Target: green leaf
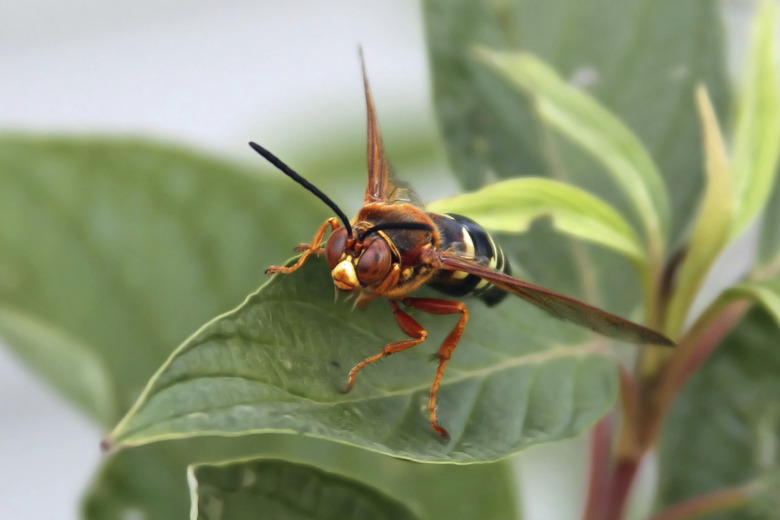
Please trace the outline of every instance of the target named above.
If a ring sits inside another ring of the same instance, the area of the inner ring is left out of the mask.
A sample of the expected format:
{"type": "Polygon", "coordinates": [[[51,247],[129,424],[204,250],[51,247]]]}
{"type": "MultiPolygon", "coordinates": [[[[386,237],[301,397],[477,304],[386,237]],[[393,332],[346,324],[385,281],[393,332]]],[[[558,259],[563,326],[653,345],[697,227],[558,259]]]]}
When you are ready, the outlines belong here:
{"type": "Polygon", "coordinates": [[[255,459],[215,465],[196,465],[190,467],[189,477],[193,501],[192,519],[202,520],[241,519],[256,519],[260,510],[267,518],[297,520],[320,519],[415,519],[419,518],[397,500],[389,497],[378,489],[340,475],[323,471],[314,467],[275,459],[255,459]]]}
{"type": "Polygon", "coordinates": [[[672,337],[677,337],[681,330],[691,305],[713,263],[727,243],[732,222],[731,175],[725,146],[715,114],[705,89],[701,86],[697,91],[697,99],[702,120],[702,131],[704,138],[706,185],[687,251],[677,277],[677,283],[667,313],[668,322],[665,331],[672,337]]]}
{"type": "Polygon", "coordinates": [[[771,193],[780,152],[780,85],[778,77],[777,65],[780,61],[777,39],[778,27],[778,8],[775,1],[762,1],[752,29],[752,40],[746,81],[739,98],[736,126],[733,165],[734,184],[733,199],[736,210],[734,226],[731,231],[732,238],[738,236],[763,208],[771,193]]]}
{"type": "Polygon", "coordinates": [[[427,205],[427,211],[462,214],[474,219],[487,230],[520,233],[526,232],[533,221],[542,217],[550,217],[555,228],[560,232],[613,249],[641,266],[646,260],[641,244],[629,224],[609,205],[581,189],[562,183],[542,178],[529,177],[498,182],[476,191],[432,202],[427,205]]]}
{"type": "MultiPolygon", "coordinates": [[[[186,514],[189,509],[189,497],[186,479],[186,468],[189,461],[208,459],[207,450],[188,453],[183,447],[183,443],[167,443],[114,454],[104,462],[82,500],[80,517],[84,520],[101,520],[119,518],[143,518],[149,520],[166,520],[176,518],[186,518],[186,514]]],[[[201,443],[200,448],[204,448],[206,443],[201,443]]]]}
{"type": "Polygon", "coordinates": [[[530,94],[541,117],[553,127],[583,148],[602,164],[638,214],[648,241],[659,245],[668,232],[668,201],[660,173],[641,143],[626,126],[593,98],[566,83],[549,67],[528,53],[500,53],[481,48],[478,52],[478,57],[501,75],[515,87],[522,89],[530,94]]]}
{"type": "Polygon", "coordinates": [[[84,347],[80,340],[69,335],[68,331],[53,327],[40,319],[0,305],[0,334],[7,343],[15,346],[17,355],[29,366],[35,367],[39,374],[68,399],[76,403],[93,419],[101,423],[109,423],[120,412],[115,409],[116,403],[110,376],[99,356],[84,347]]]}
{"type": "MultiPolygon", "coordinates": [[[[770,277],[780,273],[780,182],[775,182],[772,194],[767,202],[765,206],[760,233],[758,249],[758,271],[763,274],[758,275],[761,277],[770,277]]],[[[780,168],[776,168],[775,176],[779,175],[780,168]]]]}
{"type": "Polygon", "coordinates": [[[775,279],[758,281],[759,280],[749,281],[731,287],[724,292],[720,299],[727,301],[732,301],[738,299],[746,299],[754,301],[762,305],[767,313],[774,318],[780,328],[780,277],[775,279]]]}
{"type": "MultiPolygon", "coordinates": [[[[0,334],[17,355],[103,425],[112,426],[137,397],[146,382],[179,342],[206,320],[240,302],[248,292],[267,280],[264,267],[286,257],[296,244],[311,238],[312,229],[330,214],[320,202],[258,160],[247,147],[249,170],[182,149],[135,140],[15,137],[5,135],[0,140],[0,206],[5,217],[0,222],[0,334]],[[270,171],[271,180],[251,173],[253,169],[270,171]]],[[[189,508],[185,472],[187,463],[261,453],[257,442],[241,444],[234,438],[226,442],[239,448],[212,453],[208,444],[192,442],[180,450],[173,443],[122,453],[109,459],[94,484],[85,509],[88,518],[124,518],[143,511],[147,518],[166,519],[184,516],[189,508]]],[[[506,473],[474,473],[497,489],[509,483],[506,473]]],[[[514,510],[511,491],[504,490],[503,502],[485,488],[481,492],[514,510]]],[[[281,448],[275,455],[288,455],[281,448]]]]}
{"type": "MultiPolygon", "coordinates": [[[[530,175],[547,176],[576,185],[609,203],[639,231],[636,213],[599,162],[554,131],[532,107],[527,95],[507,84],[504,78],[490,72],[473,56],[475,47],[486,47],[501,52],[527,52],[554,66],[559,75],[594,97],[637,136],[664,177],[671,203],[670,235],[663,238],[667,246],[678,247],[690,229],[690,220],[700,197],[702,162],[700,131],[692,96],[696,83],[706,84],[721,120],[729,105],[722,24],[718,5],[708,0],[626,0],[619,2],[597,0],[583,4],[568,0],[476,2],[469,0],[424,0],[423,6],[435,105],[451,165],[465,188],[472,190],[501,178],[530,175]]],[[[507,255],[539,284],[571,295],[614,312],[634,315],[643,298],[647,322],[657,323],[653,286],[661,260],[651,260],[649,272],[637,280],[635,266],[611,251],[563,238],[542,225],[534,225],[527,237],[497,237],[507,255]]]]}
{"type": "Polygon", "coordinates": [[[71,337],[67,331],[53,327],[37,318],[0,305],[0,336],[11,345],[15,345],[18,357],[27,365],[35,367],[39,374],[68,399],[76,403],[91,418],[101,423],[107,423],[117,416],[116,403],[109,375],[101,359],[92,352],[84,348],[81,342],[76,338],[71,337]]]}
{"type": "Polygon", "coordinates": [[[207,434],[236,435],[263,432],[297,432],[360,446],[399,457],[424,461],[474,462],[500,459],[531,445],[578,435],[602,416],[613,404],[617,387],[613,362],[603,355],[598,344],[587,345],[585,331],[545,317],[542,312],[514,298],[491,310],[478,301],[470,304],[470,321],[445,375],[439,395],[439,416],[453,438],[447,443],[431,431],[427,413],[428,391],[436,368],[426,359],[455,324],[454,317],[418,316],[429,332],[428,343],[361,372],[350,394],[342,393],[350,367],[382,349],[385,344],[404,338],[385,303],[379,300],[358,313],[349,302],[334,304],[332,281],[324,261],[315,259],[290,275],[278,275],[237,309],[210,322],[183,344],[154,377],[139,401],[107,439],[114,446],[132,446],[165,439],[207,434]]]}
{"type": "MultiPolygon", "coordinates": [[[[659,505],[662,509],[683,500],[721,489],[763,481],[780,467],[780,452],[777,447],[780,436],[780,406],[774,396],[780,395],[780,351],[777,347],[778,323],[762,307],[751,311],[693,376],[678,398],[667,420],[659,450],[661,465],[659,480],[659,505]]],[[[765,489],[751,497],[756,503],[753,508],[707,517],[716,520],[761,520],[774,518],[776,514],[757,510],[775,491],[765,489]]]]}
{"type": "MultiPolygon", "coordinates": [[[[112,426],[133,403],[147,381],[175,347],[206,320],[237,305],[249,292],[265,281],[264,268],[274,260],[288,256],[295,244],[310,238],[314,226],[328,216],[328,209],[285,178],[266,180],[241,168],[179,149],[130,140],[4,137],[0,141],[0,204],[5,218],[0,219],[0,333],[21,358],[107,427],[112,426]],[[290,207],[295,206],[296,218],[289,218],[290,207]]],[[[247,159],[255,158],[247,147],[247,159]]]]}
{"type": "MultiPolygon", "coordinates": [[[[526,99],[473,59],[472,48],[480,46],[506,52],[526,51],[553,65],[560,75],[593,95],[635,133],[649,151],[669,187],[672,212],[672,240],[688,230],[688,222],[700,197],[701,176],[700,133],[692,96],[696,83],[706,84],[721,119],[729,105],[722,23],[718,4],[707,0],[626,0],[619,2],[597,0],[582,4],[568,0],[476,2],[469,0],[424,0],[423,7],[437,115],[446,143],[451,165],[467,190],[492,182],[491,176],[550,175],[571,181],[602,198],[625,214],[628,209],[612,191],[611,183],[606,183],[601,166],[576,151],[551,139],[526,99]]],[[[614,263],[604,267],[604,271],[615,273],[614,263]]]]}
{"type": "Polygon", "coordinates": [[[315,466],[325,471],[337,473],[359,481],[366,482],[403,501],[411,509],[427,519],[450,518],[477,520],[488,518],[514,519],[518,517],[515,496],[517,491],[508,462],[462,466],[414,464],[355,448],[300,436],[282,435],[263,435],[238,438],[201,438],[154,444],[120,452],[109,459],[87,495],[84,506],[84,517],[89,520],[138,516],[151,520],[165,520],[184,517],[189,509],[189,493],[186,475],[187,464],[218,462],[252,453],[315,466]]]}

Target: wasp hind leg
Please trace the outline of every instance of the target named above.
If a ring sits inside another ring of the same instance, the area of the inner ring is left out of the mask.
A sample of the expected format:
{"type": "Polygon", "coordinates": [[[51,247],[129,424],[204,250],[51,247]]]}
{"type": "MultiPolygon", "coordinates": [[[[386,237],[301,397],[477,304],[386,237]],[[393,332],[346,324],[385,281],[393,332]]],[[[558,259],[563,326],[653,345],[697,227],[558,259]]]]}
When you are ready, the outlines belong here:
{"type": "MultiPolygon", "coordinates": [[[[460,302],[429,298],[403,298],[402,303],[407,306],[427,313],[443,315],[460,313],[461,317],[456,325],[446,338],[434,356],[439,361],[434,381],[430,389],[429,404],[430,423],[434,431],[445,439],[450,438],[447,430],[440,426],[438,422],[436,407],[436,400],[445,367],[460,339],[468,319],[468,312],[465,304],[460,302]]],[[[408,314],[401,309],[396,302],[391,300],[394,316],[401,330],[412,339],[387,344],[380,353],[369,357],[354,366],[350,372],[347,384],[343,391],[347,392],[353,387],[357,373],[366,366],[392,354],[405,350],[424,342],[427,338],[427,331],[408,314]]]]}
{"type": "Polygon", "coordinates": [[[339,227],[339,222],[337,218],[330,218],[321,226],[313,238],[311,244],[301,244],[295,249],[299,252],[303,252],[296,262],[291,266],[271,266],[266,269],[265,274],[285,274],[293,272],[300,268],[310,256],[312,254],[321,255],[324,250],[321,246],[328,228],[332,231],[339,227]]]}
{"type": "Polygon", "coordinates": [[[434,356],[439,362],[429,396],[429,406],[430,422],[433,429],[445,439],[449,438],[448,431],[439,425],[436,406],[437,395],[445,368],[463,333],[468,317],[468,311],[466,305],[461,302],[430,298],[406,298],[401,301],[405,305],[427,313],[441,315],[461,313],[459,321],[445,339],[434,356]]]}

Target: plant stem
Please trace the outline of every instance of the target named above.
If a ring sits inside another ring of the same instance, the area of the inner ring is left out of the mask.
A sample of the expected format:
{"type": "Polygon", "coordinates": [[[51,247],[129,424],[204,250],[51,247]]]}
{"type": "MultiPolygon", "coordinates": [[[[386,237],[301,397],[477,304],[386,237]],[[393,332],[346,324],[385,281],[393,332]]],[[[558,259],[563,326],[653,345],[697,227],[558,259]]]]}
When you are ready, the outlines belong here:
{"type": "Polygon", "coordinates": [[[708,514],[730,510],[745,506],[749,500],[749,490],[748,486],[740,486],[740,487],[718,491],[690,499],[680,503],[650,518],[650,520],[690,520],[708,514]]]}
{"type": "MultiPolygon", "coordinates": [[[[669,289],[666,285],[670,283],[666,278],[673,276],[673,272],[683,255],[676,256],[669,262],[675,262],[664,268],[661,254],[663,250],[661,246],[651,241],[648,245],[648,263],[640,277],[643,297],[645,320],[644,324],[650,328],[666,332],[663,327],[665,309],[668,303],[668,293],[669,289]]],[[[672,354],[670,350],[665,348],[646,348],[641,351],[637,364],[636,373],[641,381],[657,379],[658,374],[662,372],[672,354]]]]}
{"type": "Polygon", "coordinates": [[[620,395],[621,403],[621,427],[619,435],[617,448],[618,458],[632,458],[641,456],[641,447],[640,438],[641,426],[640,421],[641,403],[639,389],[632,374],[622,366],[619,366],[620,395]]]}
{"type": "Polygon", "coordinates": [[[614,466],[610,460],[614,429],[609,419],[602,419],[594,428],[591,444],[589,492],[583,520],[618,520],[621,516],[631,489],[635,475],[643,456],[638,436],[638,424],[639,400],[638,389],[632,375],[623,367],[619,366],[621,398],[621,421],[616,453],[617,462],[614,466]]]}
{"type": "Polygon", "coordinates": [[[675,398],[694,371],[704,362],[723,339],[739,322],[752,304],[743,300],[735,302],[715,302],[700,318],[680,342],[672,359],[663,373],[662,378],[646,395],[652,396],[646,403],[643,412],[645,423],[643,444],[647,449],[656,442],[664,421],[675,398]]]}
{"type": "Polygon", "coordinates": [[[611,460],[611,447],[612,419],[608,416],[598,422],[593,429],[591,437],[589,480],[588,495],[583,520],[603,520],[608,507],[611,460]]]}
{"type": "MultiPolygon", "coordinates": [[[[608,455],[613,431],[604,419],[594,428],[591,450],[590,482],[584,520],[621,520],[640,465],[647,451],[656,443],[662,424],[675,398],[689,377],[709,356],[725,337],[739,322],[750,307],[750,301],[717,300],[707,309],[683,338],[668,361],[651,367],[641,361],[660,361],[660,358],[642,359],[639,364],[639,383],[624,367],[619,367],[621,398],[621,425],[614,465],[610,465],[608,455]],[[651,368],[650,374],[641,370],[651,368]]],[[[712,511],[737,507],[745,502],[745,487],[700,497],[670,509],[651,520],[674,520],[693,517],[712,511]]]]}
{"type": "Polygon", "coordinates": [[[610,485],[609,504],[609,508],[604,518],[606,520],[619,520],[622,518],[624,509],[642,457],[638,458],[635,455],[629,458],[619,458],[614,469],[610,485]]]}

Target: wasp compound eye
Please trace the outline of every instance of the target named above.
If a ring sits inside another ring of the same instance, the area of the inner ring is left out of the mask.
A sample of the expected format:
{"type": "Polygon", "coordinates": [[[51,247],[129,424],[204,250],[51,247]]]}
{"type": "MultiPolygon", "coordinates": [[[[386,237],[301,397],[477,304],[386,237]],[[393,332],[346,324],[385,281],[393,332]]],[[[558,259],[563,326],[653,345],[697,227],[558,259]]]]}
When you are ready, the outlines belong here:
{"type": "Polygon", "coordinates": [[[361,285],[366,286],[376,285],[386,277],[390,270],[392,262],[392,255],[389,245],[382,239],[376,239],[371,241],[360,257],[357,266],[357,275],[361,285]]]}
{"type": "Polygon", "coordinates": [[[348,235],[348,230],[344,227],[339,227],[331,234],[326,243],[325,248],[325,254],[327,262],[331,270],[338,264],[344,252],[348,235]]]}

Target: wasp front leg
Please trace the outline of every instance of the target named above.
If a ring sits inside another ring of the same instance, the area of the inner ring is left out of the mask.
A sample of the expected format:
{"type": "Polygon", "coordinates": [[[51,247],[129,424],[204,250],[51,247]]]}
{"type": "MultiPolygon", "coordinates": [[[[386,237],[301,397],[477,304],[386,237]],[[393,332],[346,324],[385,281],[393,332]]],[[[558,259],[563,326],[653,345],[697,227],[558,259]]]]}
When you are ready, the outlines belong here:
{"type": "Polygon", "coordinates": [[[297,251],[302,252],[296,263],[289,267],[283,266],[271,266],[264,272],[269,275],[278,273],[285,274],[293,272],[300,268],[312,254],[321,255],[324,250],[321,246],[328,228],[332,231],[339,227],[339,222],[337,218],[330,218],[321,226],[313,238],[311,244],[302,244],[297,247],[297,251]]]}

